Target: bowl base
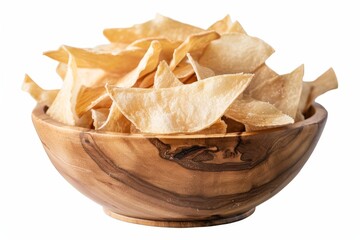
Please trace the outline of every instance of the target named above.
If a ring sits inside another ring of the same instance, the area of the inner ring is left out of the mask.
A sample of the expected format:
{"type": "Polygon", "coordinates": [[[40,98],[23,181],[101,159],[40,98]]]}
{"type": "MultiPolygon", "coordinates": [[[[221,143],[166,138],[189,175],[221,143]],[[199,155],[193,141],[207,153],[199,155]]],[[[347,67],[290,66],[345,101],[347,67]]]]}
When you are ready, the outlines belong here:
{"type": "Polygon", "coordinates": [[[249,210],[243,213],[237,215],[231,216],[227,216],[223,217],[218,215],[216,218],[200,220],[178,221],[171,221],[152,220],[136,218],[125,216],[111,211],[111,210],[104,208],[104,212],[108,215],[114,218],[119,220],[137,224],[152,226],[163,227],[173,227],[177,228],[196,227],[212,226],[217,225],[225,224],[235,222],[246,218],[252,214],[255,210],[255,208],[249,210]]]}

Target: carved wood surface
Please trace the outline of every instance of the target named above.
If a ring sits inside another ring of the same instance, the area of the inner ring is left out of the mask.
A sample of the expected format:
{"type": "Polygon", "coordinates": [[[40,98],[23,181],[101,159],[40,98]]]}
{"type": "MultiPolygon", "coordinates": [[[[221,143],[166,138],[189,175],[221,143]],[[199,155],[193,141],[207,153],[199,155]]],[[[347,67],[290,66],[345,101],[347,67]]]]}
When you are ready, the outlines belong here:
{"type": "Polygon", "coordinates": [[[98,132],[82,128],[67,126],[53,120],[45,114],[46,107],[37,105],[32,114],[33,122],[44,148],[53,164],[66,180],[85,195],[102,205],[110,216],[123,220],[136,223],[159,226],[184,227],[215,225],[240,220],[252,214],[256,206],[273,196],[291,181],[301,169],[314,149],[326,122],[327,112],[320,104],[314,104],[309,117],[304,121],[280,128],[248,133],[231,133],[224,135],[182,135],[172,136],[158,135],[148,136],[106,132],[98,132]]]}

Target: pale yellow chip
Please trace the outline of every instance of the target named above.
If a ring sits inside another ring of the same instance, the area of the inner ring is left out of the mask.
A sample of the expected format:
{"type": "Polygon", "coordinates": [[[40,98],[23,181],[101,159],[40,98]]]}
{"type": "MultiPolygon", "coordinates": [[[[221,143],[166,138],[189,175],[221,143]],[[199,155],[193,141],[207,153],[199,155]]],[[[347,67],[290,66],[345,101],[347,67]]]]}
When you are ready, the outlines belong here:
{"type": "Polygon", "coordinates": [[[255,88],[250,91],[250,96],[255,99],[271,103],[277,108],[284,113],[295,119],[300,99],[302,88],[302,82],[304,71],[304,66],[302,65],[296,69],[292,72],[288,74],[277,76],[273,78],[266,80],[255,88]]]}
{"type": "Polygon", "coordinates": [[[220,39],[212,41],[205,49],[198,62],[203,66],[212,69],[216,75],[234,73],[252,73],[261,65],[265,62],[268,57],[274,52],[273,48],[261,40],[255,37],[251,37],[245,34],[237,33],[231,33],[227,34],[223,34],[220,39]]]}
{"type": "Polygon", "coordinates": [[[79,91],[79,85],[76,80],[77,74],[77,68],[75,60],[71,54],[69,54],[69,58],[68,67],[65,78],[63,82],[63,85],[53,102],[49,108],[46,113],[51,117],[56,120],[65,124],[70,125],[76,125],[76,122],[80,119],[76,113],[75,109],[77,98],[79,91]]]}
{"type": "Polygon", "coordinates": [[[301,113],[305,113],[310,107],[314,102],[317,97],[321,95],[330,90],[335,89],[338,87],[338,83],[336,75],[333,69],[331,68],[330,68],[315,80],[311,82],[303,82],[303,86],[300,103],[299,106],[299,110],[301,113]]]}
{"type": "Polygon", "coordinates": [[[176,87],[177,86],[183,85],[183,84],[174,74],[171,70],[167,63],[165,61],[161,61],[157,69],[154,80],[154,86],[153,86],[155,89],[162,88],[176,87]]]}
{"type": "Polygon", "coordinates": [[[141,24],[137,24],[129,28],[114,28],[104,29],[103,33],[107,39],[111,42],[131,43],[139,39],[153,37],[161,37],[166,38],[172,41],[184,41],[189,35],[197,33],[203,31],[203,29],[183,23],[161,15],[157,14],[155,18],[149,21],[145,22],[141,24]]]}
{"type": "Polygon", "coordinates": [[[208,30],[213,30],[221,34],[233,32],[242,33],[246,33],[242,26],[241,26],[239,22],[232,22],[232,21],[229,15],[226,15],[224,18],[218,21],[217,21],[208,28],[208,30]]]}
{"type": "Polygon", "coordinates": [[[140,39],[134,42],[127,47],[130,48],[139,48],[148,49],[153,41],[158,41],[161,45],[161,55],[160,59],[169,62],[171,61],[174,50],[180,46],[182,42],[176,41],[170,41],[169,39],[163,38],[146,38],[144,39],[140,39]]]}
{"type": "Polygon", "coordinates": [[[67,64],[60,62],[59,63],[56,69],[56,73],[59,75],[62,80],[64,80],[66,75],[67,65],[67,64]]]}
{"type": "MultiPolygon", "coordinates": [[[[95,68],[77,68],[77,81],[79,81],[80,82],[82,86],[92,88],[100,87],[104,87],[105,83],[113,83],[117,82],[120,78],[124,76],[124,73],[120,74],[113,73],[104,71],[103,69],[95,68]]],[[[63,79],[65,78],[67,68],[67,64],[63,63],[59,63],[57,68],[56,70],[59,76],[63,79]]]]}
{"type": "Polygon", "coordinates": [[[99,126],[97,130],[126,133],[130,133],[130,129],[131,123],[121,112],[118,108],[115,103],[113,103],[110,108],[110,110],[108,115],[106,119],[101,126],[99,126]]]}
{"type": "Polygon", "coordinates": [[[50,106],[53,102],[57,95],[59,91],[60,90],[45,90],[43,89],[38,85],[27,75],[26,74],[22,85],[22,90],[27,92],[40,104],[44,104],[48,106],[50,106]]]}
{"type": "Polygon", "coordinates": [[[214,40],[219,38],[220,36],[217,32],[213,31],[204,31],[206,32],[202,32],[188,36],[184,42],[177,48],[175,49],[173,53],[173,57],[170,63],[170,68],[173,69],[184,59],[187,53],[191,53],[202,52],[203,49],[214,40]]]}
{"type": "Polygon", "coordinates": [[[63,63],[67,63],[69,60],[69,53],[71,53],[76,60],[78,68],[100,68],[106,71],[116,73],[124,73],[129,71],[135,68],[143,57],[146,52],[146,49],[139,48],[127,49],[119,51],[116,55],[111,52],[101,51],[95,49],[85,48],[78,48],[67,46],[63,46],[57,50],[45,52],[44,55],[63,63]]]}
{"type": "Polygon", "coordinates": [[[217,76],[193,83],[194,84],[182,85],[177,87],[156,89],[128,88],[119,88],[112,86],[106,86],[109,94],[121,111],[141,132],[161,134],[184,133],[196,132],[208,127],[217,121],[224,113],[229,106],[244,90],[250,82],[253,75],[249,74],[228,74],[230,75],[217,76]]]}
{"type": "Polygon", "coordinates": [[[238,98],[233,102],[225,112],[225,116],[247,125],[258,127],[273,127],[285,125],[289,124],[294,123],[294,119],[287,115],[283,113],[273,105],[267,102],[256,100],[250,97],[244,96],[245,97],[238,98]]]}
{"type": "Polygon", "coordinates": [[[93,121],[93,125],[95,129],[96,130],[97,130],[104,124],[108,117],[109,113],[109,108],[101,108],[97,109],[91,109],[91,113],[93,121]]]}
{"type": "Polygon", "coordinates": [[[126,74],[122,76],[118,75],[112,78],[105,78],[100,87],[88,87],[82,86],[81,91],[78,98],[76,106],[76,110],[77,114],[81,115],[83,113],[88,111],[101,101],[107,98],[107,93],[105,88],[105,84],[112,84],[121,87],[133,87],[136,81],[140,78],[152,71],[157,67],[159,60],[161,50],[161,46],[159,42],[153,41],[150,46],[146,53],[139,63],[137,67],[126,74]]]}
{"type": "Polygon", "coordinates": [[[253,72],[254,74],[254,75],[253,79],[248,87],[245,91],[247,93],[248,93],[255,88],[261,84],[265,81],[275,77],[279,75],[278,74],[268,66],[264,63],[253,72]]]}
{"type": "Polygon", "coordinates": [[[206,78],[210,77],[215,76],[215,75],[214,71],[209,68],[202,66],[195,60],[193,59],[189,53],[188,52],[187,57],[195,73],[198,80],[206,79],[206,78]]]}

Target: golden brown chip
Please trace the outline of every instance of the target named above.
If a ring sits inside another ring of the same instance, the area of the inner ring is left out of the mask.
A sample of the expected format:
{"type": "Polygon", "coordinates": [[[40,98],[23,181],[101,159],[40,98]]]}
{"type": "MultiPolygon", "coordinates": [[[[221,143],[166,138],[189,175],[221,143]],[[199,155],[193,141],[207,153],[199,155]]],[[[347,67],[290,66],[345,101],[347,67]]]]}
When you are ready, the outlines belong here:
{"type": "Polygon", "coordinates": [[[69,53],[69,58],[68,67],[65,78],[63,82],[63,85],[53,102],[49,108],[46,113],[51,117],[56,120],[65,124],[70,125],[76,125],[76,123],[79,119],[78,115],[76,114],[75,107],[77,99],[77,96],[79,92],[79,85],[76,81],[77,73],[77,68],[76,63],[72,55],[69,53]]]}
{"type": "Polygon", "coordinates": [[[294,119],[287,115],[283,113],[273,105],[267,102],[256,100],[250,97],[245,96],[241,98],[237,98],[229,107],[225,112],[225,116],[247,125],[258,127],[274,127],[294,123],[294,119]]]}
{"type": "Polygon", "coordinates": [[[157,14],[155,18],[149,21],[145,22],[141,24],[137,24],[129,28],[114,28],[104,29],[103,33],[107,39],[111,42],[131,43],[139,39],[153,37],[159,37],[166,38],[172,41],[184,41],[189,35],[197,33],[203,31],[203,29],[173,20],[173,19],[157,14]]]}
{"type": "Polygon", "coordinates": [[[273,48],[260,39],[243,34],[237,33],[230,33],[228,34],[223,34],[220,39],[214,40],[207,46],[199,60],[199,63],[203,66],[212,69],[216,75],[234,73],[242,73],[240,72],[250,73],[254,72],[259,66],[263,64],[268,57],[274,52],[273,48]]]}
{"type": "Polygon", "coordinates": [[[326,92],[337,88],[338,86],[337,78],[335,73],[333,69],[331,68],[330,68],[315,80],[311,82],[303,82],[303,86],[302,91],[301,98],[299,106],[299,110],[301,113],[305,113],[310,107],[314,102],[317,97],[325,93],[326,92]]]}
{"type": "Polygon", "coordinates": [[[157,69],[154,80],[154,85],[153,87],[157,89],[160,88],[176,87],[177,86],[183,85],[183,83],[179,81],[171,70],[170,68],[165,61],[161,61],[157,69]]]}
{"type": "Polygon", "coordinates": [[[191,64],[182,62],[181,64],[177,65],[173,72],[178,79],[185,79],[189,77],[193,74],[194,74],[194,70],[191,64]]]}
{"type": "Polygon", "coordinates": [[[215,76],[214,70],[213,72],[210,68],[209,68],[201,66],[197,61],[193,59],[189,53],[188,52],[187,57],[190,63],[193,68],[197,78],[199,80],[205,79],[209,77],[215,76]]]}
{"type": "Polygon", "coordinates": [[[188,36],[184,42],[177,48],[174,50],[173,57],[170,63],[170,68],[173,69],[184,59],[187,53],[189,53],[201,51],[210,43],[214,40],[219,38],[220,36],[219,34],[214,31],[204,31],[206,32],[202,32],[188,36]]]}
{"type": "Polygon", "coordinates": [[[26,74],[22,85],[22,90],[27,92],[40,104],[44,104],[48,106],[50,106],[56,97],[59,91],[60,90],[45,90],[43,89],[39,86],[27,75],[26,74]]]}
{"type": "Polygon", "coordinates": [[[111,52],[107,52],[99,51],[95,49],[83,48],[79,48],[67,46],[63,46],[57,50],[45,52],[44,55],[63,63],[67,63],[69,60],[69,53],[71,53],[76,60],[78,68],[100,68],[106,71],[116,73],[124,73],[129,71],[135,68],[143,57],[146,51],[145,49],[140,48],[128,49],[120,51],[116,54],[114,54],[111,52]]]}
{"type": "Polygon", "coordinates": [[[296,69],[292,72],[288,74],[277,76],[273,78],[266,80],[255,88],[250,91],[250,96],[258,100],[271,103],[277,108],[284,113],[295,119],[297,110],[299,104],[302,88],[302,82],[304,71],[304,66],[302,65],[296,69]]]}
{"type": "Polygon", "coordinates": [[[91,127],[92,129],[93,122],[92,113],[89,111],[85,113],[80,117],[79,118],[76,122],[76,126],[90,129],[91,127]]]}
{"type": "Polygon", "coordinates": [[[156,71],[153,71],[142,78],[140,79],[139,80],[134,86],[134,87],[143,88],[148,88],[152,86],[153,86],[154,82],[154,79],[156,71]]]}
{"type": "Polygon", "coordinates": [[[252,74],[229,74],[231,75],[216,76],[202,81],[198,81],[192,84],[178,86],[178,87],[156,89],[128,88],[119,88],[112,86],[106,86],[109,94],[121,111],[141,132],[150,133],[168,134],[175,133],[187,133],[199,131],[210,126],[218,120],[224,113],[229,106],[244,90],[251,81],[252,74]]]}

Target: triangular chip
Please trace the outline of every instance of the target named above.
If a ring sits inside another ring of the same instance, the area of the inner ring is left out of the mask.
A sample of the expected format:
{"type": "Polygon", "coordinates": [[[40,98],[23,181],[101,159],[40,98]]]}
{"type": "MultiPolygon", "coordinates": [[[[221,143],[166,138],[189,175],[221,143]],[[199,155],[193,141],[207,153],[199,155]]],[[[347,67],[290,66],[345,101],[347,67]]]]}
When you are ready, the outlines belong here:
{"type": "Polygon", "coordinates": [[[207,31],[188,36],[184,42],[177,48],[175,49],[173,53],[173,57],[170,63],[170,68],[173,69],[184,59],[187,53],[198,52],[196,51],[201,51],[212,41],[219,38],[220,36],[217,32],[213,31],[207,31]]]}
{"type": "Polygon", "coordinates": [[[122,73],[127,72],[135,68],[144,55],[147,50],[140,48],[128,49],[117,52],[117,54],[113,54],[112,52],[105,52],[87,48],[79,48],[67,46],[63,46],[57,50],[45,52],[44,55],[63,63],[67,63],[69,60],[69,53],[71,53],[76,60],[78,68],[100,68],[106,71],[116,73],[122,73]]]}
{"type": "Polygon", "coordinates": [[[162,88],[174,87],[179,86],[184,84],[178,79],[177,79],[173,72],[170,69],[170,68],[165,61],[161,61],[157,69],[154,80],[154,86],[153,86],[155,89],[162,88]]]}
{"type": "Polygon", "coordinates": [[[264,63],[253,72],[254,74],[254,76],[251,82],[245,92],[248,93],[253,89],[260,85],[263,82],[270,79],[275,77],[279,75],[278,74],[268,66],[264,63]]]}
{"type": "Polygon", "coordinates": [[[93,121],[93,125],[95,129],[96,130],[104,124],[108,117],[109,113],[109,108],[100,108],[98,109],[91,109],[91,113],[93,121]]]}
{"type": "Polygon", "coordinates": [[[101,87],[93,88],[88,88],[83,86],[79,95],[78,101],[76,107],[76,112],[80,115],[94,107],[99,101],[107,97],[106,89],[104,88],[105,84],[112,84],[121,87],[132,87],[136,82],[140,78],[152,71],[157,67],[159,60],[161,50],[161,46],[159,42],[153,41],[150,46],[146,53],[139,63],[137,67],[123,76],[118,75],[118,78],[107,79],[107,82],[103,82],[101,87]]]}
{"type": "Polygon", "coordinates": [[[305,113],[313,103],[317,97],[321,95],[330,90],[338,88],[338,84],[336,75],[333,69],[331,68],[330,68],[315,80],[311,82],[303,82],[303,86],[300,103],[299,104],[299,110],[301,113],[305,113]]]}
{"type": "Polygon", "coordinates": [[[194,70],[190,63],[185,62],[181,62],[179,65],[178,64],[174,70],[173,68],[173,72],[175,76],[179,79],[185,79],[189,77],[194,74],[194,70]]]}
{"type": "Polygon", "coordinates": [[[157,37],[161,37],[166,38],[172,41],[184,41],[189,35],[203,31],[203,29],[173,20],[173,19],[157,14],[155,18],[149,21],[145,22],[141,24],[137,24],[129,28],[112,28],[106,29],[102,32],[108,40],[112,42],[132,43],[132,42],[142,38],[157,37]]]}
{"type": "Polygon", "coordinates": [[[193,68],[195,73],[198,80],[201,80],[210,77],[215,76],[215,73],[211,69],[200,65],[197,61],[193,59],[189,53],[188,52],[187,57],[190,63],[193,68]]]}
{"type": "Polygon", "coordinates": [[[217,76],[193,83],[194,84],[182,85],[177,87],[156,89],[128,88],[119,88],[112,86],[106,86],[109,94],[121,111],[141,132],[150,133],[168,134],[175,133],[187,133],[199,131],[210,126],[219,119],[234,100],[241,94],[251,81],[252,74],[228,74],[230,75],[217,76]]]}
{"type": "Polygon", "coordinates": [[[302,65],[296,69],[292,72],[288,74],[277,76],[273,78],[266,80],[261,84],[254,89],[250,91],[250,96],[258,100],[268,102],[272,104],[281,111],[286,114],[295,119],[297,110],[299,104],[302,88],[302,82],[304,71],[304,66],[302,65]]]}
{"type": "Polygon", "coordinates": [[[226,111],[225,114],[226,117],[233,119],[244,124],[259,127],[274,127],[294,123],[294,119],[287,115],[283,113],[270,103],[257,100],[253,99],[249,97],[242,97],[235,100],[226,111]]]}
{"type": "Polygon", "coordinates": [[[98,130],[106,131],[119,132],[126,133],[130,133],[130,128],[131,122],[123,115],[114,102],[113,103],[112,105],[111,105],[109,113],[106,120],[102,125],[98,127],[98,130]]]}
{"type": "Polygon", "coordinates": [[[217,75],[221,74],[238,73],[244,72],[247,73],[251,73],[257,69],[274,51],[272,47],[267,44],[263,41],[255,37],[251,37],[245,34],[235,33],[230,33],[228,34],[223,34],[220,39],[214,40],[207,46],[199,60],[200,64],[213,70],[217,75]]]}
{"type": "Polygon", "coordinates": [[[25,78],[22,85],[22,90],[27,92],[40,104],[44,104],[48,106],[50,106],[53,102],[57,95],[59,91],[60,90],[45,90],[43,89],[39,86],[27,75],[25,75],[25,78]]]}
{"type": "Polygon", "coordinates": [[[70,53],[69,58],[68,67],[65,78],[63,82],[63,85],[53,102],[46,113],[54,119],[65,124],[70,125],[76,125],[76,123],[79,119],[77,113],[76,115],[75,107],[79,90],[79,84],[76,80],[77,74],[77,68],[76,63],[74,59],[70,53]]]}
{"type": "Polygon", "coordinates": [[[246,33],[244,29],[242,27],[239,22],[232,22],[232,21],[229,15],[226,15],[224,18],[216,22],[209,27],[208,30],[213,30],[221,34],[233,32],[244,33],[246,33]]]}
{"type": "Polygon", "coordinates": [[[170,41],[169,39],[163,38],[147,38],[143,39],[140,39],[134,42],[127,47],[129,48],[133,47],[137,48],[148,49],[153,41],[158,41],[161,45],[161,60],[165,60],[169,63],[171,61],[174,50],[181,45],[182,42],[176,41],[170,41]]]}

